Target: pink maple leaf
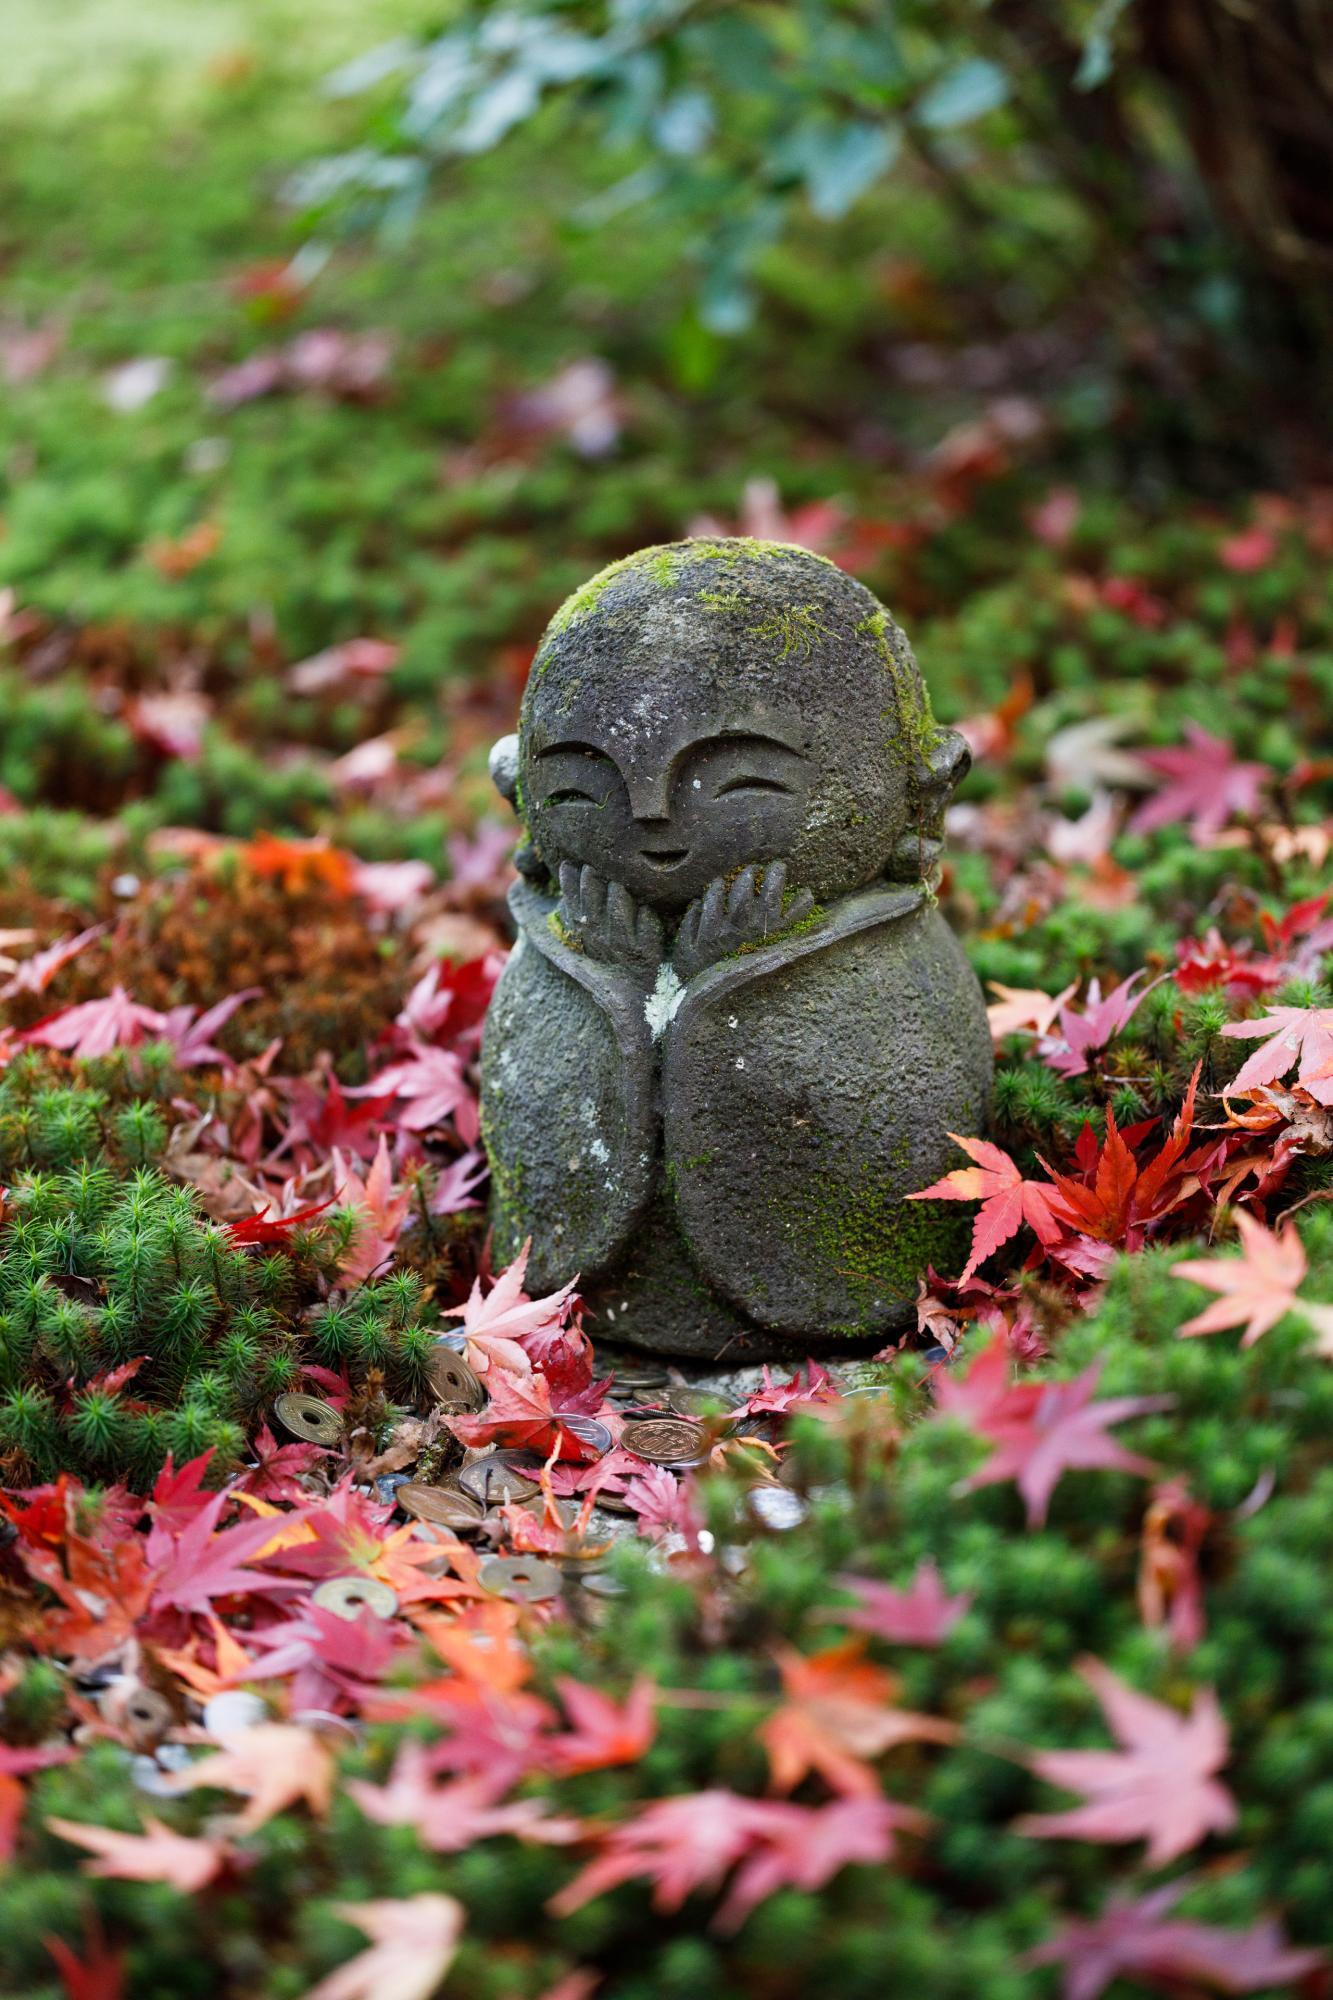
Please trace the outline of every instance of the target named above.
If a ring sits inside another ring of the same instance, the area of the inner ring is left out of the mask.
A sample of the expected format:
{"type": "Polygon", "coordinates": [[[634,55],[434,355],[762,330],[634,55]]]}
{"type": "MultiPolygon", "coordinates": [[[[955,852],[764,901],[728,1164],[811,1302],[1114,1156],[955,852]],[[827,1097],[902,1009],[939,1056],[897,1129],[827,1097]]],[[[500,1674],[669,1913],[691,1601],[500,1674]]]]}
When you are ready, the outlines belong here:
{"type": "Polygon", "coordinates": [[[1104,1364],[1099,1360],[1071,1380],[1016,1384],[971,1417],[971,1428],[994,1447],[992,1455],[967,1483],[972,1488],[1014,1479],[1025,1501],[1029,1526],[1044,1525],[1051,1497],[1064,1472],[1073,1469],[1119,1470],[1147,1475],[1157,1470],[1149,1460],[1131,1452],[1107,1435],[1108,1427],[1134,1416],[1170,1408],[1175,1400],[1168,1396],[1110,1398],[1094,1403],[1093,1394],[1104,1364]]]}
{"type": "Polygon", "coordinates": [[[1186,821],[1203,844],[1211,843],[1233,813],[1250,814],[1258,807],[1263,786],[1272,775],[1265,765],[1237,760],[1230,743],[1191,723],[1186,725],[1187,746],[1142,752],[1142,762],[1168,781],[1138,808],[1129,822],[1130,832],[1147,832],[1175,822],[1186,821]]]}
{"type": "MultiPolygon", "coordinates": [[[[162,1550],[159,1529],[149,1538],[149,1559],[157,1567],[150,1610],[174,1609],[183,1612],[208,1613],[216,1598],[292,1589],[291,1580],[242,1567],[275,1538],[275,1523],[269,1518],[246,1521],[219,1531],[216,1524],[230,1497],[225,1492],[212,1495],[181,1532],[166,1539],[170,1546],[162,1550]]],[[[282,1525],[289,1527],[298,1516],[288,1515],[282,1525]]]]}
{"type": "Polygon", "coordinates": [[[1168,1914],[1193,1885],[1186,1877],[1169,1883],[1134,1902],[1114,1898],[1096,1919],[1071,1919],[1052,1940],[1026,1954],[1024,1965],[1062,1964],[1065,1968],[1064,2000],[1097,2000],[1114,1981],[1123,1977],[1164,1985],[1169,1991],[1203,1984],[1222,1994],[1243,1994],[1295,1981],[1327,1964],[1322,1951],[1289,1947],[1277,1922],[1265,1920],[1242,1932],[1209,1925],[1168,1914]]]}
{"type": "Polygon", "coordinates": [[[715,1919],[713,1927],[726,1933],[737,1929],[754,1908],[783,1886],[810,1892],[820,1889],[845,1865],[880,1865],[892,1856],[897,1830],[925,1831],[927,1816],[884,1797],[837,1798],[819,1807],[765,1800],[763,1820],[756,1822],[751,1850],[734,1875],[732,1886],[715,1919]]]}
{"type": "Polygon", "coordinates": [[[767,1414],[783,1414],[839,1399],[840,1393],[825,1370],[815,1360],[809,1359],[797,1368],[786,1383],[774,1383],[769,1367],[765,1363],[763,1387],[748,1397],[727,1415],[732,1419],[767,1414]]]}
{"type": "Polygon", "coordinates": [[[9,981],[0,991],[0,1002],[22,993],[42,993],[56,974],[106,932],[110,925],[103,923],[83,931],[72,937],[59,939],[20,964],[9,981]]]}
{"type": "Polygon", "coordinates": [[[1215,1778],[1228,1756],[1229,1736],[1212,1689],[1197,1690],[1188,1717],[1132,1689],[1098,1659],[1080,1661],[1080,1672],[1096,1692],[1112,1734],[1122,1747],[1117,1750],[1031,1751],[1024,1760],[1047,1783],[1084,1795],[1085,1804],[1060,1813],[1026,1815],[1015,1822],[1015,1831],[1039,1838],[1068,1838],[1110,1843],[1145,1839],[1147,1866],[1160,1867],[1192,1849],[1209,1833],[1227,1831],[1236,1821],[1236,1808],[1230,1793],[1215,1778]]]}
{"type": "Polygon", "coordinates": [[[483,1184],[490,1170],[480,1150],[468,1150],[439,1171],[428,1205],[430,1214],[445,1215],[475,1209],[481,1205],[475,1197],[476,1189],[483,1184]]]}
{"type": "Polygon", "coordinates": [[[833,1580],[858,1598],[853,1609],[828,1609],[823,1616],[897,1644],[937,1646],[947,1637],[973,1603],[974,1593],[947,1594],[935,1562],[928,1558],[919,1564],[907,1589],[897,1589],[878,1581],[845,1572],[833,1580]]]}
{"type": "Polygon", "coordinates": [[[1240,1039],[1263,1039],[1263,1044],[1246,1061],[1228,1089],[1239,1093],[1272,1084],[1298,1064],[1298,1083],[1321,1104],[1333,1108],[1333,1008],[1303,1008],[1283,1006],[1269,1009],[1262,1019],[1228,1023],[1221,1028],[1222,1037],[1240,1039]]]}
{"type": "Polygon", "coordinates": [[[576,1279],[554,1293],[533,1301],[523,1289],[532,1240],[528,1240],[508,1267],[495,1280],[489,1291],[483,1295],[480,1278],[475,1279],[465,1306],[447,1309],[443,1316],[461,1318],[469,1344],[484,1371],[493,1363],[518,1373],[531,1372],[533,1363],[524,1343],[529,1336],[560,1327],[575,1292],[576,1279]]]}
{"type": "Polygon", "coordinates": [[[134,1002],[119,984],[107,996],[72,1006],[44,1019],[20,1037],[26,1043],[64,1051],[83,1061],[106,1055],[117,1047],[134,1047],[145,1039],[161,1035],[167,1016],[134,1002]]]}
{"type": "Polygon", "coordinates": [[[472,1099],[460,1057],[452,1051],[421,1046],[407,1060],[390,1066],[366,1085],[348,1088],[346,1096],[392,1096],[404,1100],[404,1107],[397,1115],[397,1122],[405,1131],[422,1132],[445,1122],[472,1099]]]}
{"type": "Polygon", "coordinates": [[[332,1157],[334,1182],[339,1186],[339,1205],[357,1213],[358,1227],[352,1242],[340,1261],[339,1270],[357,1283],[367,1281],[390,1260],[411,1208],[411,1192],[395,1186],[386,1138],[381,1135],[374,1160],[365,1179],[335,1150],[332,1157]]]}
{"type": "Polygon", "coordinates": [[[174,1045],[176,1066],[181,1069],[213,1065],[231,1071],[235,1066],[225,1052],[213,1046],[212,1038],[243,1004],[263,995],[264,988],[252,987],[228,996],[195,1018],[195,1008],[188,1006],[173,1008],[162,1020],[160,1034],[174,1045]]]}
{"type": "Polygon", "coordinates": [[[1070,1078],[1088,1072],[1088,1055],[1103,1048],[1125,1027],[1147,995],[1160,980],[1137,993],[1132,989],[1145,974],[1140,969],[1122,982],[1103,999],[1097,979],[1091,981],[1084,1009],[1080,1014],[1065,1005],[1059,1011],[1060,1038],[1043,1040],[1041,1047],[1044,1059],[1049,1067],[1070,1078]]]}
{"type": "Polygon", "coordinates": [[[95,1858],[83,1864],[84,1872],[94,1876],[165,1883],[184,1894],[195,1894],[215,1878],[228,1861],[231,1851],[225,1842],[208,1838],[191,1838],[176,1833],[151,1816],[145,1816],[146,1833],[135,1834],[51,1816],[46,1822],[47,1828],[71,1844],[83,1847],[95,1858]]]}

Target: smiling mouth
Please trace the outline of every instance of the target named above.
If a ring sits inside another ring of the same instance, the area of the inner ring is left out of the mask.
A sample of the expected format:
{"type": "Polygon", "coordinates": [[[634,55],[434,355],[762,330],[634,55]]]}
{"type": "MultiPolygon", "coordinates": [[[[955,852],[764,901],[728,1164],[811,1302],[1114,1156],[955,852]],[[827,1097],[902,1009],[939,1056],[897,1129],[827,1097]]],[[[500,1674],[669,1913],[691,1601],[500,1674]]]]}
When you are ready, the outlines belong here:
{"type": "Polygon", "coordinates": [[[663,868],[675,866],[686,858],[690,849],[649,849],[645,848],[641,850],[642,857],[656,867],[663,868]]]}

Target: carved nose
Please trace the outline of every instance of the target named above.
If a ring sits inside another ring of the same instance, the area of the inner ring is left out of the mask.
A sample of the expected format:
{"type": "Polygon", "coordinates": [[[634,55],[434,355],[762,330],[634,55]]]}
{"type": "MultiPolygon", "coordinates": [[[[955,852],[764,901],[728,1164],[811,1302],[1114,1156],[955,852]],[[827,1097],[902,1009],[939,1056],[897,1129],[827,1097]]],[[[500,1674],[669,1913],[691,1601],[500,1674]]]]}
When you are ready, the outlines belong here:
{"type": "Polygon", "coordinates": [[[636,826],[650,829],[671,819],[669,779],[664,775],[630,779],[627,786],[631,811],[636,826]]]}

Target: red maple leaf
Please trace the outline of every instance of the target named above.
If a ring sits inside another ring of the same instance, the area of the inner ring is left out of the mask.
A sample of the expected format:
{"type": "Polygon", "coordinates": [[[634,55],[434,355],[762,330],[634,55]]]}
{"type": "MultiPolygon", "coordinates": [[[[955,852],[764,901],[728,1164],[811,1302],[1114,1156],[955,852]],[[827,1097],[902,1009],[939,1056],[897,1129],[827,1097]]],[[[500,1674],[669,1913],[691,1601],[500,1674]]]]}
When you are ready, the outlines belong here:
{"type": "Polygon", "coordinates": [[[251,1447],[257,1462],[235,1481],[233,1490],[272,1502],[300,1505],[309,1497],[301,1481],[318,1463],[328,1457],[327,1448],[312,1443],[302,1442],[280,1445],[266,1422],[252,1441],[251,1447]]]}
{"type": "Polygon", "coordinates": [[[1198,1182],[1190,1179],[1218,1149],[1209,1147],[1187,1159],[1186,1152],[1192,1132],[1199,1070],[1196,1066],[1180,1111],[1163,1146],[1150,1162],[1140,1166],[1128,1142],[1150,1128],[1143,1126],[1120,1132],[1111,1107],[1107,1106],[1105,1136],[1099,1148],[1090,1126],[1084,1126],[1075,1152],[1084,1176],[1082,1181],[1046,1166],[1053,1183],[1050,1204],[1053,1215],[1086,1237],[1108,1245],[1133,1250],[1141,1248],[1148,1230],[1193,1192],[1198,1182]]]}
{"type": "Polygon", "coordinates": [[[985,1140],[948,1134],[977,1164],[970,1168],[956,1170],[906,1199],[978,1200],[983,1204],[975,1219],[970,1254],[959,1282],[966,1280],[983,1260],[1015,1235],[1025,1221],[1046,1248],[1057,1242],[1063,1232],[1051,1208],[1052,1188],[1046,1184],[1025,1180],[1015,1162],[999,1147],[985,1140]]]}
{"type": "Polygon", "coordinates": [[[87,1956],[81,1960],[69,1945],[57,1937],[46,1934],[42,1940],[57,1968],[68,2000],[124,2000],[127,1971],[127,1954],[122,1950],[109,1948],[95,1914],[85,1918],[87,1956]]]}
{"type": "Polygon", "coordinates": [[[826,1618],[897,1644],[937,1646],[947,1637],[973,1603],[974,1593],[947,1594],[933,1559],[920,1562],[907,1589],[899,1589],[875,1580],[844,1572],[834,1577],[835,1583],[854,1594],[858,1602],[851,1609],[837,1608],[824,1612],[826,1618]]]}
{"type": "Polygon", "coordinates": [[[1085,1804],[1060,1813],[1026,1815],[1015,1822],[1015,1830],[1039,1838],[1066,1838],[1105,1842],[1147,1840],[1146,1865],[1159,1868],[1195,1847],[1208,1833],[1227,1831],[1235,1822],[1237,1810],[1230,1794],[1214,1776],[1227,1759],[1228,1732],[1211,1688],[1197,1691],[1188,1717],[1130,1688],[1103,1663],[1091,1657],[1080,1662],[1080,1671],[1095,1691],[1120,1750],[1031,1751],[1024,1760],[1040,1777],[1064,1790],[1083,1793],[1085,1804]]]}
{"type": "Polygon", "coordinates": [[[638,1762],[651,1745],[656,1735],[655,1703],[657,1690],[651,1679],[641,1676],[632,1684],[623,1706],[598,1690],[565,1675],[555,1682],[572,1729],[547,1741],[548,1768],[567,1775],[638,1762]]]}
{"type": "Polygon", "coordinates": [[[534,1371],[523,1376],[493,1363],[485,1378],[491,1401],[480,1415],[453,1418],[454,1433],[466,1444],[474,1446],[492,1444],[529,1449],[548,1455],[554,1450],[560,1459],[587,1463],[601,1456],[593,1443],[580,1438],[561,1421],[564,1416],[590,1413],[574,1406],[587,1399],[586,1394],[560,1409],[554,1408],[550,1383],[545,1375],[534,1371]]]}
{"type": "Polygon", "coordinates": [[[1191,723],[1185,725],[1188,746],[1143,752],[1141,761],[1168,781],[1136,810],[1129,823],[1130,832],[1145,832],[1184,820],[1202,844],[1211,842],[1234,813],[1253,813],[1271,773],[1264,764],[1237,761],[1230,743],[1191,723]]]}
{"type": "Polygon", "coordinates": [[[269,1246],[290,1247],[292,1232],[310,1222],[332,1206],[336,1196],[332,1196],[322,1202],[302,1207],[285,1216],[270,1217],[268,1206],[252,1217],[225,1225],[232,1244],[237,1247],[252,1246],[269,1246]]]}
{"type": "Polygon", "coordinates": [[[1022,1962],[1029,1966],[1061,1964],[1065,1967],[1064,2000],[1097,2000],[1115,1980],[1125,1977],[1160,1984],[1170,1992],[1203,1984],[1222,1994],[1247,1994],[1262,1988],[1284,1986],[1327,1964],[1322,1951],[1289,1947],[1278,1923],[1267,1919],[1242,1932],[1209,1925],[1168,1914],[1193,1885],[1187,1877],[1170,1883],[1133,1902],[1114,1898],[1097,1918],[1069,1920],[1053,1939],[1029,1953],[1022,1962]]]}
{"type": "Polygon", "coordinates": [[[601,1841],[601,1851],[548,1905],[551,1913],[561,1918],[622,1883],[637,1877],[648,1878],[654,1885],[654,1908],[663,1914],[678,1910],[690,1894],[718,1887],[726,1873],[746,1855],[765,1823],[765,1803],[720,1788],[655,1800],[630,1819],[610,1828],[601,1841]]]}

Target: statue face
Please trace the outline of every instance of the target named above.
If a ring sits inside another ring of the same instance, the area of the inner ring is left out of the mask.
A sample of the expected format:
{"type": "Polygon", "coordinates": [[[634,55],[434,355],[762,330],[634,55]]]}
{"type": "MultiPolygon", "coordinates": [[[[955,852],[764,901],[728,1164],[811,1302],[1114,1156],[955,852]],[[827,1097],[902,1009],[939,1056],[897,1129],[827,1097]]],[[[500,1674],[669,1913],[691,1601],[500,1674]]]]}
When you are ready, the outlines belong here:
{"type": "Polygon", "coordinates": [[[812,779],[811,761],[797,727],[766,714],[753,722],[676,740],[644,742],[629,724],[559,736],[531,756],[526,804],[535,841],[548,863],[575,862],[624,885],[635,899],[665,913],[679,913],[714,881],[750,863],[789,858],[805,825],[812,779]]]}

